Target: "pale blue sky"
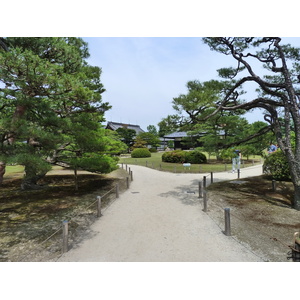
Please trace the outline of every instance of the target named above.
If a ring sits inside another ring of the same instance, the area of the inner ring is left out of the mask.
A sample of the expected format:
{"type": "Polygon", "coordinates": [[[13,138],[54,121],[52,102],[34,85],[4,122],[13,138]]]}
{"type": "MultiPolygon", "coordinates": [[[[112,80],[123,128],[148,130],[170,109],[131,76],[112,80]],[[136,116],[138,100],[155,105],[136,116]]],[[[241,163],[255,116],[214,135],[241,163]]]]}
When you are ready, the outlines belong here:
{"type": "MultiPolygon", "coordinates": [[[[140,125],[145,131],[148,125],[157,125],[162,119],[175,112],[172,108],[172,99],[187,92],[186,83],[191,80],[207,81],[213,79],[219,79],[216,71],[218,68],[230,66],[234,64],[233,60],[229,57],[212,51],[202,41],[200,37],[117,37],[94,37],[83,39],[89,43],[90,54],[89,63],[102,68],[101,80],[106,90],[103,96],[103,100],[109,102],[113,108],[106,113],[106,120],[140,125]]],[[[259,120],[263,121],[262,112],[257,110],[246,114],[246,117],[250,123],[259,120]]],[[[300,44],[300,38],[290,40],[293,45],[300,44]]]]}

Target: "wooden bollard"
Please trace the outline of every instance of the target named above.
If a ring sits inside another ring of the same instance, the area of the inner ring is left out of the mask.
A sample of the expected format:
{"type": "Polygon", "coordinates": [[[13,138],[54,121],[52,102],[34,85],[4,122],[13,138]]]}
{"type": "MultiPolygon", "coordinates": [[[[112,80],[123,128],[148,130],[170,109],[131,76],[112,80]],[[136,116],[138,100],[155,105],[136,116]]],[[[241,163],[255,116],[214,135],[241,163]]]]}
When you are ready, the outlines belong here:
{"type": "Polygon", "coordinates": [[[206,176],[203,176],[203,189],[206,189],[206,176]]]}
{"type": "Polygon", "coordinates": [[[130,173],[131,181],[133,181],[133,172],[131,171],[130,173]]]}
{"type": "Polygon", "coordinates": [[[224,232],[226,236],[231,236],[231,232],[230,217],[230,208],[226,208],[224,209],[225,217],[225,232],[224,232]]]}
{"type": "Polygon", "coordinates": [[[211,172],[211,183],[213,183],[213,172],[211,172]]]}
{"type": "Polygon", "coordinates": [[[199,198],[202,198],[203,196],[202,183],[200,180],[199,185],[199,198]]]}
{"type": "Polygon", "coordinates": [[[275,192],[276,190],[276,180],[272,180],[272,191],[275,192]]]}
{"type": "Polygon", "coordinates": [[[204,188],[203,193],[203,211],[206,212],[207,212],[207,192],[204,188]]]}
{"type": "Polygon", "coordinates": [[[101,215],[101,196],[97,196],[96,199],[97,197],[97,217],[101,217],[102,213],[101,215]]]}
{"type": "Polygon", "coordinates": [[[64,253],[68,252],[68,221],[63,221],[62,224],[63,234],[62,249],[62,253],[64,253]]]}
{"type": "Polygon", "coordinates": [[[131,174],[131,170],[130,166],[128,171],[129,175],[131,174]]]}
{"type": "Polygon", "coordinates": [[[116,198],[119,198],[119,184],[116,184],[116,198]]]}
{"type": "Polygon", "coordinates": [[[129,177],[126,177],[126,184],[128,190],[129,188],[129,177]]]}
{"type": "Polygon", "coordinates": [[[240,177],[240,169],[237,170],[238,180],[240,177]]]}
{"type": "Polygon", "coordinates": [[[128,167],[126,163],[125,167],[126,165],[126,172],[128,167]]]}

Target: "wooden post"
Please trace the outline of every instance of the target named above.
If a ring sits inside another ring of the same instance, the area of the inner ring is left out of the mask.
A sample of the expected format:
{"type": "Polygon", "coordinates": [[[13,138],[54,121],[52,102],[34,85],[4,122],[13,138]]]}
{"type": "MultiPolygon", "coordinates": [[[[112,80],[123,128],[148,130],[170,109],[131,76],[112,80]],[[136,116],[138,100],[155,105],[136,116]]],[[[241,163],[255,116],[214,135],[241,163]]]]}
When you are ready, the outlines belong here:
{"type": "Polygon", "coordinates": [[[237,170],[238,178],[239,180],[240,177],[240,169],[237,170]]]}
{"type": "Polygon", "coordinates": [[[213,183],[213,172],[211,172],[211,183],[213,183]]]}
{"type": "Polygon", "coordinates": [[[202,183],[200,180],[199,185],[199,198],[202,198],[203,196],[202,187],[202,183]]]}
{"type": "Polygon", "coordinates": [[[131,170],[130,166],[128,171],[129,175],[131,174],[131,170]]]}
{"type": "Polygon", "coordinates": [[[64,253],[68,252],[68,221],[63,221],[62,225],[63,233],[63,238],[62,253],[64,253]]]}
{"type": "Polygon", "coordinates": [[[101,215],[101,196],[98,196],[96,197],[97,201],[97,217],[101,217],[102,213],[101,215]]]}
{"type": "Polygon", "coordinates": [[[127,163],[126,165],[126,172],[127,170],[127,163]]]}
{"type": "Polygon", "coordinates": [[[226,208],[224,209],[225,217],[225,232],[224,232],[226,236],[231,236],[231,232],[230,219],[230,208],[226,208]]]}
{"type": "Polygon", "coordinates": [[[206,176],[203,176],[203,189],[206,189],[206,176]]]}
{"type": "Polygon", "coordinates": [[[119,185],[117,182],[116,187],[116,198],[119,198],[119,185]]]}
{"type": "Polygon", "coordinates": [[[126,177],[126,184],[128,190],[129,188],[129,177],[126,177]]]}
{"type": "Polygon", "coordinates": [[[206,212],[207,212],[207,191],[205,190],[203,190],[203,211],[206,212]]]}
{"type": "Polygon", "coordinates": [[[272,180],[272,191],[275,192],[276,190],[276,180],[272,180]]]}
{"type": "Polygon", "coordinates": [[[131,170],[130,175],[131,177],[131,181],[133,181],[133,172],[131,170]]]}

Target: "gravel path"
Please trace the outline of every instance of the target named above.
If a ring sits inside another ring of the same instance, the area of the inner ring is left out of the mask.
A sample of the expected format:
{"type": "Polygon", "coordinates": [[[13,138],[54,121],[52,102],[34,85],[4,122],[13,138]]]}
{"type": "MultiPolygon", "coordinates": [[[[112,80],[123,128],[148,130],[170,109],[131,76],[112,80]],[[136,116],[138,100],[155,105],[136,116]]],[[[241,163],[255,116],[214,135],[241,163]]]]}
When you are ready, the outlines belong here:
{"type": "MultiPolygon", "coordinates": [[[[203,207],[202,200],[198,198],[198,185],[203,176],[207,175],[207,183],[210,183],[210,174],[176,174],[163,172],[144,167],[131,165],[130,167],[133,172],[133,180],[128,190],[121,194],[119,198],[103,212],[103,216],[92,225],[88,236],[84,241],[60,257],[58,261],[79,262],[252,262],[261,261],[261,259],[238,243],[235,239],[224,235],[222,231],[206,213],[202,211],[203,207]]],[[[260,165],[242,169],[240,178],[259,175],[263,173],[260,165]]],[[[236,179],[238,175],[225,172],[214,173],[214,181],[236,179]]]]}

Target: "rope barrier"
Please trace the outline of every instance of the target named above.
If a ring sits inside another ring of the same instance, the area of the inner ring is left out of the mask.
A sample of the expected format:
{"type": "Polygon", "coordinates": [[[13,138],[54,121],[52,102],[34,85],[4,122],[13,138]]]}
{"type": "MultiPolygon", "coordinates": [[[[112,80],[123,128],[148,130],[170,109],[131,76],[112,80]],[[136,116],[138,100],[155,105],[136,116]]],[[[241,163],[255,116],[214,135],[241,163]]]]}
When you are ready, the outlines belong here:
{"type": "MultiPolygon", "coordinates": [[[[58,232],[62,230],[62,226],[59,227],[59,228],[48,237],[40,243],[39,243],[36,245],[34,250],[30,250],[26,255],[23,256],[18,260],[22,261],[28,257],[29,255],[34,253],[34,251],[36,251],[38,247],[42,246],[45,243],[58,233],[58,232]]],[[[80,211],[77,212],[77,213],[73,215],[69,218],[68,219],[69,222],[72,222],[79,225],[74,219],[82,212],[80,211]]],[[[115,191],[115,186],[100,197],[103,198],[105,197],[114,191],[115,191]]],[[[82,209],[86,210],[89,209],[91,206],[96,204],[98,200],[96,200],[87,206],[82,209]]],[[[115,200],[109,202],[105,208],[104,211],[109,207],[110,207],[113,202],[117,199],[113,199],[115,200]]],[[[60,254],[59,258],[61,256],[60,254]]]]}

